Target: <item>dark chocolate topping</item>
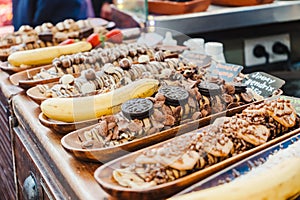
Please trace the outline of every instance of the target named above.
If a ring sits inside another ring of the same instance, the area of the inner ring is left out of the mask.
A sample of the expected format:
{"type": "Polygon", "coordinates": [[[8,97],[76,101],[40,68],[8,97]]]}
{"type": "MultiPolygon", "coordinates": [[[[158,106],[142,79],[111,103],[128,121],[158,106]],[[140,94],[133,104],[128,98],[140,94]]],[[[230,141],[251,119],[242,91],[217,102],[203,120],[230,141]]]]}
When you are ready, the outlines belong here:
{"type": "Polygon", "coordinates": [[[164,86],[159,89],[159,93],[162,93],[166,98],[166,103],[173,106],[177,106],[182,105],[186,103],[188,103],[187,102],[189,95],[188,91],[183,88],[176,86],[164,86]]]}
{"type": "Polygon", "coordinates": [[[198,86],[199,92],[205,96],[215,96],[221,94],[221,89],[218,84],[206,82],[202,82],[198,84],[198,86]]]}

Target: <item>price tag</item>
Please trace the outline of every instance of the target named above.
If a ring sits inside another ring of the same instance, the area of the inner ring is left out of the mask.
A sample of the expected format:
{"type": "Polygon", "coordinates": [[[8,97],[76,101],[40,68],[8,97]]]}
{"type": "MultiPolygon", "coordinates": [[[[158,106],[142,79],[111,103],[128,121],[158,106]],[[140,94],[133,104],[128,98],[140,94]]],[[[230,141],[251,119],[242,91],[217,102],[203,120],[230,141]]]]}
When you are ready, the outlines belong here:
{"type": "Polygon", "coordinates": [[[255,72],[247,75],[249,76],[242,81],[248,86],[246,87],[248,87],[252,89],[255,93],[264,97],[268,97],[272,96],[273,93],[284,85],[285,81],[266,73],[262,72],[255,72]]]}
{"type": "Polygon", "coordinates": [[[243,68],[243,66],[227,63],[214,63],[216,64],[212,64],[209,70],[211,76],[216,76],[226,81],[227,82],[233,82],[234,80],[242,70],[243,68]]]}

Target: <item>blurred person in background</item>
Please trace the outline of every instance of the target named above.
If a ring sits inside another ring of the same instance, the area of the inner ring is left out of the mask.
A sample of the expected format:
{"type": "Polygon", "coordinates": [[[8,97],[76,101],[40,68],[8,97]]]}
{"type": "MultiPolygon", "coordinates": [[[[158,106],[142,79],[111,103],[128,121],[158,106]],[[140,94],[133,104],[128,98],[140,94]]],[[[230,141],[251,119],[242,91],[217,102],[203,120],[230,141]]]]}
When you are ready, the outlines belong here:
{"type": "Polygon", "coordinates": [[[92,0],[92,3],[94,10],[95,17],[98,17],[103,18],[109,20],[111,20],[111,11],[112,13],[110,5],[112,2],[112,0],[92,0]]]}
{"type": "Polygon", "coordinates": [[[91,0],[13,0],[13,23],[15,30],[18,30],[21,25],[29,25],[33,27],[41,24],[45,22],[50,22],[54,24],[62,21],[66,19],[72,19],[76,20],[85,19],[89,17],[93,17],[94,15],[91,0]]]}
{"type": "Polygon", "coordinates": [[[89,17],[101,17],[110,20],[111,10],[110,6],[111,0],[13,0],[13,23],[15,30],[18,30],[21,25],[29,25],[34,27],[41,24],[45,22],[50,22],[54,24],[62,21],[66,19],[71,19],[75,20],[85,19],[89,17]]]}

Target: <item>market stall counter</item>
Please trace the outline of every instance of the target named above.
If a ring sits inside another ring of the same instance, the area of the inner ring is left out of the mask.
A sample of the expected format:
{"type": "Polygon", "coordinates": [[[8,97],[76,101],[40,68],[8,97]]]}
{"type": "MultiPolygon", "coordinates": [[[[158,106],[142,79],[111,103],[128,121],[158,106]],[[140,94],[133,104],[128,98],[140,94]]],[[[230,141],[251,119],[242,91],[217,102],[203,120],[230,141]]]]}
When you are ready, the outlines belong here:
{"type": "Polygon", "coordinates": [[[8,78],[8,74],[0,70],[0,128],[1,139],[0,142],[0,153],[2,160],[0,164],[0,180],[7,180],[4,182],[0,184],[2,184],[0,192],[0,195],[3,196],[2,193],[6,192],[6,196],[12,199],[14,198],[15,190],[13,164],[13,160],[11,142],[13,137],[10,131],[9,125],[10,121],[9,117],[11,112],[10,107],[10,102],[12,97],[23,90],[18,87],[14,86],[9,82],[8,78]]]}
{"type": "Polygon", "coordinates": [[[106,199],[108,196],[100,187],[94,178],[93,173],[99,164],[84,162],[75,159],[63,149],[60,143],[62,135],[56,134],[49,130],[39,123],[38,118],[38,114],[40,113],[39,106],[26,96],[27,95],[18,95],[13,98],[13,108],[15,116],[19,122],[13,129],[15,136],[14,144],[16,165],[16,169],[18,189],[18,195],[20,199],[34,194],[35,199],[106,199]]]}

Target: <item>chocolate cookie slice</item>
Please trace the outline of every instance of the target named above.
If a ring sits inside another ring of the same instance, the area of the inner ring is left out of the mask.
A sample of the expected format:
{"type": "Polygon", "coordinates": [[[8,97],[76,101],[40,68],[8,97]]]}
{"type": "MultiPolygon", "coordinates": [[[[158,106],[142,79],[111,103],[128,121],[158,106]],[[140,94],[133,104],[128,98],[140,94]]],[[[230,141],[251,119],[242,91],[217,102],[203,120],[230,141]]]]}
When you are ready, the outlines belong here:
{"type": "Polygon", "coordinates": [[[176,106],[183,105],[186,103],[187,103],[189,95],[188,91],[183,88],[176,86],[164,86],[159,89],[159,93],[161,93],[165,96],[166,100],[166,104],[173,106],[176,106]]]}
{"type": "Polygon", "coordinates": [[[151,100],[140,98],[135,98],[137,99],[133,99],[129,100],[122,104],[121,109],[124,116],[129,119],[139,119],[141,120],[148,117],[152,114],[153,110],[153,104],[151,100]]]}
{"type": "Polygon", "coordinates": [[[198,84],[198,88],[200,93],[205,96],[217,96],[215,95],[221,94],[221,90],[220,86],[214,83],[204,82],[202,82],[198,84]]]}

